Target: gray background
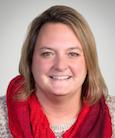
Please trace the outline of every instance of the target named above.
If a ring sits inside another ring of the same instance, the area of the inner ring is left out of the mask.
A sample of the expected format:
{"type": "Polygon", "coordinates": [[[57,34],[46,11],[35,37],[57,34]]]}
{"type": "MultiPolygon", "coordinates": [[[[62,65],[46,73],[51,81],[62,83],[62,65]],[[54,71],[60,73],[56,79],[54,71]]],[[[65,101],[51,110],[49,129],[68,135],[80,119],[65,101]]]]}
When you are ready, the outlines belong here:
{"type": "Polygon", "coordinates": [[[115,95],[114,93],[115,87],[115,77],[114,73],[115,69],[115,62],[114,64],[115,56],[115,52],[114,54],[115,48],[114,49],[115,43],[115,0],[54,0],[50,1],[42,0],[0,0],[0,95],[4,95],[6,92],[7,87],[9,82],[12,78],[18,74],[18,66],[20,57],[21,47],[26,35],[27,28],[29,24],[33,19],[35,17],[49,7],[56,4],[62,4],[70,6],[76,9],[85,17],[89,24],[94,34],[96,40],[100,67],[111,95],[115,95]]]}

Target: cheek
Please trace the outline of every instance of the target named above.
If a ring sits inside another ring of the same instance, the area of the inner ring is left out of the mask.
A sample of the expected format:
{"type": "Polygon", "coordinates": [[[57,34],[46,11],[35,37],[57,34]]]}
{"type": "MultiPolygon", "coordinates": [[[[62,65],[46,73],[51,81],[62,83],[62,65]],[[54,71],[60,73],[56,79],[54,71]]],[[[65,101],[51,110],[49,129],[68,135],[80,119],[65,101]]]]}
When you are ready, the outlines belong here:
{"type": "Polygon", "coordinates": [[[42,74],[47,73],[50,67],[50,66],[49,62],[45,62],[45,61],[39,58],[33,58],[32,65],[32,71],[33,73],[37,73],[38,71],[39,75],[42,74]]]}
{"type": "Polygon", "coordinates": [[[74,66],[73,67],[74,71],[77,75],[86,74],[87,71],[85,61],[84,60],[81,60],[77,61],[74,65],[73,63],[74,66]]]}

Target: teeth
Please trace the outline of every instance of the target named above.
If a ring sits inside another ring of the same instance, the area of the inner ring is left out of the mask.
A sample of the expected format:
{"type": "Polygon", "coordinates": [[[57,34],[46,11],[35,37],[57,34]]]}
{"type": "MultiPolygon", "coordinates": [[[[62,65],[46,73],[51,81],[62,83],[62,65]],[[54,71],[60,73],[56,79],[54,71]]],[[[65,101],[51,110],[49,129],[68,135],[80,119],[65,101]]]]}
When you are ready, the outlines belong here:
{"type": "Polygon", "coordinates": [[[70,78],[70,76],[51,76],[52,79],[59,80],[65,80],[70,78]]]}

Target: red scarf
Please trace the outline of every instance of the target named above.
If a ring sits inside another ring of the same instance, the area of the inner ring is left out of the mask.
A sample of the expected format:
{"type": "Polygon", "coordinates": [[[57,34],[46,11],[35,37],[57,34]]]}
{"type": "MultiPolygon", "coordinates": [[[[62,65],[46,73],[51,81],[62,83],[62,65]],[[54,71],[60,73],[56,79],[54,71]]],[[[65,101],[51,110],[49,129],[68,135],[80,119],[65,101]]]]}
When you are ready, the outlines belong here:
{"type": "MultiPolygon", "coordinates": [[[[24,79],[23,78],[22,76],[17,76],[17,77],[13,79],[9,85],[7,92],[7,100],[8,112],[9,126],[11,133],[13,136],[13,138],[55,138],[55,136],[51,129],[50,129],[48,121],[46,117],[41,108],[40,104],[38,100],[34,94],[29,97],[26,101],[18,101],[14,100],[14,96],[22,87],[21,83],[22,83],[24,79]]],[[[101,98],[99,102],[94,105],[90,106],[88,104],[84,104],[83,108],[79,114],[78,118],[74,125],[68,130],[67,130],[63,136],[63,138],[111,138],[112,134],[112,130],[111,119],[110,117],[108,108],[105,102],[104,98],[101,98]]]]}

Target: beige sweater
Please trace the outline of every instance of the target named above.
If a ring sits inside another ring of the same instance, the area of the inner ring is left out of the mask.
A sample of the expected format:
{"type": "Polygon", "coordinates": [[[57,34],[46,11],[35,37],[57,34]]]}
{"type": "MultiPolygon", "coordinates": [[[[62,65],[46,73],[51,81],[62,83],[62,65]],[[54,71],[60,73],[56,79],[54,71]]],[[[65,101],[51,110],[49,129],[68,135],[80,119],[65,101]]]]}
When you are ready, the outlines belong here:
{"type": "MultiPolygon", "coordinates": [[[[8,124],[7,111],[6,101],[5,97],[1,97],[0,100],[0,138],[12,138],[12,137],[8,128],[8,124]]],[[[107,96],[109,97],[106,99],[106,102],[109,108],[112,121],[112,129],[113,133],[112,138],[115,138],[115,97],[111,96],[107,96]]]]}

